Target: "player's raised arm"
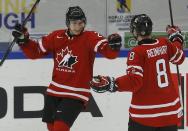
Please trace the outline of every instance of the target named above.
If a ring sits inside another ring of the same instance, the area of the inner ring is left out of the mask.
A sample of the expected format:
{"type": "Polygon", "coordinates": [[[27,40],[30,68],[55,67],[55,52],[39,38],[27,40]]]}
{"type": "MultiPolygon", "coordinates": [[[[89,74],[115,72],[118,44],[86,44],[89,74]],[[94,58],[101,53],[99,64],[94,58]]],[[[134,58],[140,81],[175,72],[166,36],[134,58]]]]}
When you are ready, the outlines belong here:
{"type": "Polygon", "coordinates": [[[109,35],[106,42],[104,43],[100,46],[99,47],[98,52],[104,56],[108,58],[113,59],[117,57],[119,53],[120,49],[122,45],[122,39],[120,35],[116,33],[112,33],[114,34],[109,35]]]}
{"type": "Polygon", "coordinates": [[[177,26],[171,26],[167,25],[166,29],[167,35],[168,33],[168,38],[170,42],[168,45],[169,49],[168,51],[170,56],[169,57],[171,63],[179,65],[180,64],[182,64],[185,58],[185,56],[183,50],[183,45],[184,41],[180,28],[177,26]]]}
{"type": "Polygon", "coordinates": [[[16,42],[23,51],[26,56],[31,59],[35,59],[40,58],[48,54],[46,53],[48,52],[43,52],[42,48],[41,48],[39,43],[29,38],[29,36],[30,36],[27,28],[26,27],[22,27],[21,24],[16,24],[16,25],[12,33],[13,36],[16,40],[16,42]]]}
{"type": "Polygon", "coordinates": [[[91,31],[86,33],[88,33],[88,41],[90,49],[95,53],[99,53],[103,56],[109,59],[113,59],[117,57],[119,53],[120,49],[122,45],[122,43],[121,45],[122,40],[120,35],[116,33],[114,33],[110,35],[106,38],[97,32],[91,31]]]}

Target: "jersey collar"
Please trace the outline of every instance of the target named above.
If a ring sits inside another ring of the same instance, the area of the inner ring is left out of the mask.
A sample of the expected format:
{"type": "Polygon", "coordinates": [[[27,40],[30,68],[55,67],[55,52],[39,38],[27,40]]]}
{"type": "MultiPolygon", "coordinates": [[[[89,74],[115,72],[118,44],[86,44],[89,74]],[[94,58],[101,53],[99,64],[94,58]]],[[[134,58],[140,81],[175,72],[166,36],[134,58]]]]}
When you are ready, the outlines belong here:
{"type": "Polygon", "coordinates": [[[158,41],[155,39],[144,39],[140,41],[139,40],[138,45],[145,45],[150,44],[154,44],[158,41]]]}

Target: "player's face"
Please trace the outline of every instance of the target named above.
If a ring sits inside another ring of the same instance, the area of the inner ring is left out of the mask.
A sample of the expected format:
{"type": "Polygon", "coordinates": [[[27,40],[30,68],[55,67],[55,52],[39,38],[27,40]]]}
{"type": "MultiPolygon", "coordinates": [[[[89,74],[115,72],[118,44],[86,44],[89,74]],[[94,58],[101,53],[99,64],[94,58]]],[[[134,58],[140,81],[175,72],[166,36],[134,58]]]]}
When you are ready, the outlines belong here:
{"type": "Polygon", "coordinates": [[[69,24],[70,32],[75,35],[79,35],[84,29],[85,25],[84,21],[80,20],[76,20],[74,21],[70,21],[70,26],[69,24]]]}

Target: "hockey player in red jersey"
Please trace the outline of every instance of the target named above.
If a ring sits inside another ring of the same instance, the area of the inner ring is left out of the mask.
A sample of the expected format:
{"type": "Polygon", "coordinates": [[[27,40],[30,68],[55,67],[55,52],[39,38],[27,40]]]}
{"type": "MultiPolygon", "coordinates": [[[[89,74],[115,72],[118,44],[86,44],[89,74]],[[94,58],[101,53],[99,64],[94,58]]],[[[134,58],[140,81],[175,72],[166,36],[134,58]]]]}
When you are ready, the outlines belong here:
{"type": "Polygon", "coordinates": [[[127,59],[127,74],[116,78],[111,77],[107,76],[94,76],[90,84],[94,91],[99,92],[104,92],[108,91],[112,92],[119,91],[128,91],[132,92],[132,99],[129,111],[129,115],[130,117],[128,127],[128,131],[177,131],[177,125],[182,115],[182,108],[180,102],[180,98],[178,94],[175,90],[174,85],[172,81],[170,67],[169,62],[180,65],[183,62],[185,57],[182,48],[183,42],[183,38],[180,29],[176,26],[167,26],[166,30],[168,35],[169,40],[165,38],[160,38],[154,39],[151,37],[152,29],[152,22],[150,18],[145,14],[141,14],[133,17],[130,26],[130,31],[137,40],[138,41],[138,45],[131,49],[127,59]]]}
{"type": "Polygon", "coordinates": [[[109,59],[113,59],[118,56],[121,45],[121,37],[117,34],[109,35],[108,39],[105,38],[97,32],[84,30],[86,23],[86,18],[85,14],[79,6],[69,7],[69,8],[66,14],[66,24],[69,29],[64,29],[55,31],[46,36],[43,36],[42,39],[37,42],[29,39],[29,34],[26,28],[19,25],[15,25],[15,31],[11,32],[16,39],[18,44],[28,58],[35,59],[40,58],[47,55],[51,53],[53,57],[54,64],[52,80],[47,90],[47,94],[44,108],[43,121],[47,123],[48,131],[69,131],[74,122],[81,111],[89,100],[91,94],[90,89],[89,82],[92,78],[93,74],[93,67],[95,56],[97,52],[101,54],[105,57],[109,59]]]}

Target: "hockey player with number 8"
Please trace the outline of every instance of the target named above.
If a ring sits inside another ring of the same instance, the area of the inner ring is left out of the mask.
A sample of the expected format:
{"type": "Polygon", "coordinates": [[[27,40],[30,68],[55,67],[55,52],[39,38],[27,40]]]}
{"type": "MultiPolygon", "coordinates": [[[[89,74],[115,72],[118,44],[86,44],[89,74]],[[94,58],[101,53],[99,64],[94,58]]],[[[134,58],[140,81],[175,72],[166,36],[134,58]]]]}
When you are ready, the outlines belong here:
{"type": "Polygon", "coordinates": [[[174,64],[181,64],[184,60],[185,57],[182,49],[183,47],[183,38],[180,29],[176,26],[167,26],[166,30],[168,35],[168,39],[162,37],[155,39],[151,38],[152,28],[153,23],[150,18],[145,14],[141,14],[139,15],[135,15],[131,21],[130,27],[130,31],[137,40],[138,44],[136,47],[132,48],[128,56],[127,61],[127,74],[119,77],[115,78],[108,76],[94,76],[92,81],[89,83],[94,91],[101,93],[108,91],[112,92],[119,91],[128,91],[132,92],[132,99],[131,104],[129,110],[129,114],[130,118],[129,120],[128,131],[177,131],[177,125],[182,115],[182,107],[181,107],[179,94],[177,93],[172,80],[171,75],[170,66],[170,62],[174,64]]]}
{"type": "Polygon", "coordinates": [[[121,39],[120,35],[116,34],[109,35],[107,39],[98,33],[93,31],[88,31],[84,30],[86,23],[86,18],[85,14],[82,9],[78,5],[73,7],[69,7],[66,16],[66,24],[69,29],[63,29],[55,31],[46,36],[43,36],[42,39],[37,42],[29,39],[29,34],[26,28],[22,28],[20,25],[16,25],[15,29],[12,33],[16,39],[18,44],[28,58],[35,59],[40,58],[48,54],[52,53],[53,57],[54,64],[52,80],[48,88],[47,89],[44,110],[43,118],[43,122],[46,122],[49,131],[69,131],[77,117],[89,100],[91,94],[90,89],[89,82],[92,78],[93,74],[93,67],[95,56],[97,52],[101,54],[105,57],[109,59],[113,59],[118,56],[121,45],[121,39]]]}

